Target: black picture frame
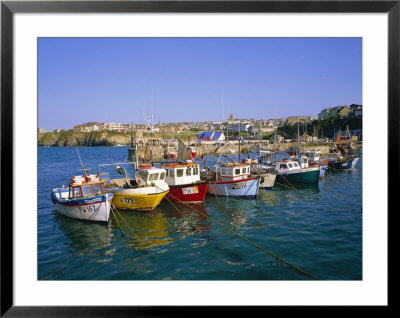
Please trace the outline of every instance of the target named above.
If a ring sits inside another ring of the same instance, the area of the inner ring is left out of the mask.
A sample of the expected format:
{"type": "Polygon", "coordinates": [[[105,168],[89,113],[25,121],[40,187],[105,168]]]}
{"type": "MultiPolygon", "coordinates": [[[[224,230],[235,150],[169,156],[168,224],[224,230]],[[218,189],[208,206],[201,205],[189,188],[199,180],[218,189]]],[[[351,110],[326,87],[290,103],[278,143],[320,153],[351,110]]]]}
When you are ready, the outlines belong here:
{"type": "MultiPolygon", "coordinates": [[[[154,317],[187,316],[195,314],[201,314],[204,310],[215,311],[207,307],[175,306],[134,307],[94,306],[79,307],[75,306],[54,307],[40,306],[29,307],[13,306],[13,201],[13,178],[13,92],[13,13],[111,13],[130,12],[143,13],[148,12],[157,13],[220,12],[232,12],[308,13],[388,13],[388,98],[388,150],[388,165],[391,169],[388,175],[388,198],[389,208],[395,194],[396,188],[394,182],[399,176],[398,170],[400,125],[398,125],[399,116],[400,68],[399,60],[400,54],[400,1],[264,1],[259,1],[1,1],[1,189],[1,316],[10,317],[107,317],[150,316],[154,317]]],[[[300,314],[304,308],[296,308],[291,306],[292,313],[300,314]]],[[[252,306],[256,311],[259,306],[252,306]]],[[[222,314],[219,309],[215,314],[222,314]]],[[[382,214],[386,211],[376,211],[382,214]]]]}

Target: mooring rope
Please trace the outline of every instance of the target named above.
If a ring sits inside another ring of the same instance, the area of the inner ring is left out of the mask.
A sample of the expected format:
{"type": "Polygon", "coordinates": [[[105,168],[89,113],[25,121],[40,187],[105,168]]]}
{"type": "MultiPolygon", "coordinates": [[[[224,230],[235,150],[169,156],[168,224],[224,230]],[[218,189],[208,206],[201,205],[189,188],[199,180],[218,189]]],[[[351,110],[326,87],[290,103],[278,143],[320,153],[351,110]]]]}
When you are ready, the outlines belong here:
{"type": "Polygon", "coordinates": [[[292,264],[271,252],[259,245],[246,238],[242,235],[236,232],[215,220],[208,215],[196,209],[192,206],[183,201],[181,201],[181,203],[189,207],[203,216],[216,224],[226,230],[237,236],[247,242],[266,253],[275,258],[276,261],[281,263],[281,265],[285,264],[291,268],[306,276],[316,280],[319,280],[316,277],[308,273],[292,264]]]}
{"type": "MultiPolygon", "coordinates": [[[[113,212],[114,217],[118,224],[120,224],[119,223],[114,212],[115,210],[121,218],[125,223],[128,229],[131,234],[133,239],[138,246],[139,244],[140,250],[140,251],[151,257],[165,273],[167,273],[166,269],[162,266],[154,255],[152,255],[148,249],[143,246],[144,245],[142,241],[137,238],[133,232],[133,231],[129,225],[115,206],[111,203],[111,207],[114,211],[113,212]]],[[[176,280],[180,280],[179,279],[171,275],[170,276],[170,277],[176,280]]],[[[120,226],[121,233],[123,233],[122,229],[120,226]]],[[[125,236],[124,233],[123,236],[125,236]]]]}

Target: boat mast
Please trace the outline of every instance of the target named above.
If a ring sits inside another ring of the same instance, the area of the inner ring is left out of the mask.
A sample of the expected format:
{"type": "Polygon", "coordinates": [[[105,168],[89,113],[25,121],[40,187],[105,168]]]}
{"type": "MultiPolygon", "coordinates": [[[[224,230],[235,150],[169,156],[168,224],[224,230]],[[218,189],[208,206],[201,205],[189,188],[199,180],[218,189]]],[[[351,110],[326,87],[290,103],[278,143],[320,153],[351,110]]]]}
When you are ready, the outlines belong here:
{"type": "Polygon", "coordinates": [[[238,160],[240,164],[240,120],[239,122],[239,130],[238,135],[239,143],[238,144],[239,146],[238,153],[239,151],[238,156],[238,160]]]}
{"type": "Polygon", "coordinates": [[[89,169],[86,168],[85,165],[83,165],[79,152],[77,146],[76,148],[77,152],[80,162],[82,168],[85,174],[85,176],[89,175],[87,173],[89,169]]]}

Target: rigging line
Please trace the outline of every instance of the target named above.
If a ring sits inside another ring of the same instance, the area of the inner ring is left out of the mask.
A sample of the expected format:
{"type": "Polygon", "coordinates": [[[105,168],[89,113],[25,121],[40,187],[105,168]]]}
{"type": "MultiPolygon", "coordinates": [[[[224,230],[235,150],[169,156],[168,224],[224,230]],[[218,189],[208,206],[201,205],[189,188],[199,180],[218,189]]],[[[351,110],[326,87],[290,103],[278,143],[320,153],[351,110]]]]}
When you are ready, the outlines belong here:
{"type": "Polygon", "coordinates": [[[210,220],[216,224],[221,227],[242,239],[259,249],[273,257],[283,265],[284,264],[288,265],[291,268],[306,276],[316,280],[319,280],[316,277],[308,273],[294,265],[285,260],[271,252],[259,245],[246,238],[245,237],[222,224],[210,217],[209,215],[205,214],[184,202],[181,202],[191,208],[206,218],[210,220]]]}
{"type": "MultiPolygon", "coordinates": [[[[186,221],[191,226],[193,230],[198,231],[198,230],[186,217],[175,205],[169,198],[165,197],[169,202],[169,203],[173,205],[173,206],[182,216],[186,221]]],[[[172,197],[177,198],[171,194],[170,194],[172,197]]]]}
{"type": "MultiPolygon", "coordinates": [[[[115,211],[118,213],[119,217],[123,220],[127,227],[133,239],[137,245],[141,248],[142,248],[143,242],[137,238],[135,234],[133,232],[131,228],[125,219],[121,214],[118,209],[114,206],[115,211]]],[[[150,254],[148,250],[145,248],[144,248],[140,250],[146,254],[150,254]]]]}
{"type": "Polygon", "coordinates": [[[118,220],[114,212],[113,208],[113,204],[111,202],[111,211],[113,216],[117,223],[117,227],[118,226],[123,237],[125,237],[126,236],[123,231],[121,226],[120,225],[118,220]]]}
{"type": "MultiPolygon", "coordinates": [[[[158,260],[148,249],[143,246],[143,241],[142,241],[135,236],[130,226],[129,225],[115,206],[113,206],[113,207],[118,214],[125,223],[128,229],[131,234],[133,239],[137,245],[141,248],[140,251],[145,254],[152,258],[163,271],[168,274],[168,273],[166,270],[158,260]]],[[[180,280],[179,279],[171,275],[171,279],[172,278],[176,280],[180,280]]]]}

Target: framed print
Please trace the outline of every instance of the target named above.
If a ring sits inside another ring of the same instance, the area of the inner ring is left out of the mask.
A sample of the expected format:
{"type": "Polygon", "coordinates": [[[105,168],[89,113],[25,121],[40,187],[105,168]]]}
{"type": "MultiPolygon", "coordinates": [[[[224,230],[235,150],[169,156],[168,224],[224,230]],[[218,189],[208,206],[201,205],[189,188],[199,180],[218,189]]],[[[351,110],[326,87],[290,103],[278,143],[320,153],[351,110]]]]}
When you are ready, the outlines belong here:
{"type": "Polygon", "coordinates": [[[82,316],[183,315],[212,306],[376,306],[389,307],[388,250],[389,205],[398,163],[399,25],[400,3],[393,1],[1,1],[1,314],[7,316],[82,316]]]}

